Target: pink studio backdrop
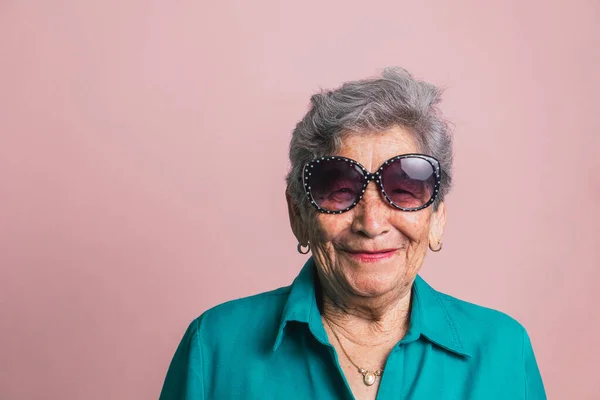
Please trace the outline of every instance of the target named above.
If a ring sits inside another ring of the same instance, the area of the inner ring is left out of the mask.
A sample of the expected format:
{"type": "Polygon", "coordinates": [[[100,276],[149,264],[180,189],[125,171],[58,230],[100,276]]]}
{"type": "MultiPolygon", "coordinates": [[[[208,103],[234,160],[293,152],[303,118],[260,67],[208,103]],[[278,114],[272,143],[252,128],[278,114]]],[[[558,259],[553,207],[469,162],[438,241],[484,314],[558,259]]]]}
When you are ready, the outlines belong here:
{"type": "Polygon", "coordinates": [[[158,396],[169,361],[189,321],[217,303],[289,284],[303,263],[288,225],[284,195],[288,144],[293,126],[302,117],[313,91],[377,73],[383,66],[402,65],[419,77],[447,88],[443,109],[455,124],[456,184],[449,200],[449,221],[443,253],[429,255],[421,274],[440,291],[509,313],[528,327],[550,399],[600,399],[598,286],[600,261],[598,254],[600,127],[598,95],[600,88],[600,3],[596,0],[556,1],[361,2],[197,1],[4,1],[0,8],[0,399],[150,399],[158,396]]]}

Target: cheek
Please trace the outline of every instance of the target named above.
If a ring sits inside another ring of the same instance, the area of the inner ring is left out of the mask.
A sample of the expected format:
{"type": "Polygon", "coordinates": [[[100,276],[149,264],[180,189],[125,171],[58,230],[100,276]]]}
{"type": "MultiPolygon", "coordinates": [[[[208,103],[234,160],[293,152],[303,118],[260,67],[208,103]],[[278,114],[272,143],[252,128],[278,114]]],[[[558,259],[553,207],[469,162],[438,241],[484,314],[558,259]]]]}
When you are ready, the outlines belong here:
{"type": "Polygon", "coordinates": [[[414,212],[404,212],[400,211],[400,213],[396,214],[394,220],[394,226],[405,236],[412,242],[420,242],[428,238],[429,234],[430,214],[422,211],[414,212]]]}
{"type": "Polygon", "coordinates": [[[350,228],[352,220],[350,213],[349,213],[335,215],[327,214],[318,214],[314,220],[315,222],[312,231],[313,237],[320,242],[325,243],[333,240],[343,232],[350,228]]]}

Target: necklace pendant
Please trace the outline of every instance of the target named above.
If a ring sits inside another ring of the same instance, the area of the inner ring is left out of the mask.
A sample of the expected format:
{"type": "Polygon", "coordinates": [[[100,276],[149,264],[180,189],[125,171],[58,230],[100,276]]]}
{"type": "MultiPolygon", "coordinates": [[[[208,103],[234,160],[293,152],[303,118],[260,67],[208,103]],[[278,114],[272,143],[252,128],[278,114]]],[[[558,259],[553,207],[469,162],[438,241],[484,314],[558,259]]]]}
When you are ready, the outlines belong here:
{"type": "Polygon", "coordinates": [[[375,382],[375,375],[374,373],[370,371],[366,371],[363,376],[363,381],[366,386],[372,386],[375,382]]]}

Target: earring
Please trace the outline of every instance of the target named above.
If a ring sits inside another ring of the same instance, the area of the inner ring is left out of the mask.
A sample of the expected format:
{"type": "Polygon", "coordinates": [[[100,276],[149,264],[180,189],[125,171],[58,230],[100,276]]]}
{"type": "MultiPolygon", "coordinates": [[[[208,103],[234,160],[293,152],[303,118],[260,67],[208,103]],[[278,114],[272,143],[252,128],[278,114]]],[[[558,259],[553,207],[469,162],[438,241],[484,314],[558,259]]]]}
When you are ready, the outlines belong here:
{"type": "Polygon", "coordinates": [[[301,254],[307,254],[310,250],[310,242],[307,242],[306,246],[304,246],[300,243],[298,243],[297,247],[297,251],[301,254]],[[303,247],[306,247],[306,250],[303,250],[303,247]]]}
{"type": "Polygon", "coordinates": [[[443,247],[443,243],[440,241],[438,241],[438,247],[434,249],[431,245],[431,241],[429,244],[430,251],[437,252],[441,251],[443,247]]]}

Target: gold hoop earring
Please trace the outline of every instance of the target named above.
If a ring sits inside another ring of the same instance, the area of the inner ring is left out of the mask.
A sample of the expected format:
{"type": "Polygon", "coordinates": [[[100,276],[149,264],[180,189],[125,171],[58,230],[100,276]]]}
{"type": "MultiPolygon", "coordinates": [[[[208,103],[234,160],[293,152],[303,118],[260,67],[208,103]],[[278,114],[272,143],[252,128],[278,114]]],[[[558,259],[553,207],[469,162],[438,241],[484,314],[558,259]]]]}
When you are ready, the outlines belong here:
{"type": "Polygon", "coordinates": [[[431,251],[436,252],[437,252],[441,251],[443,247],[443,243],[440,241],[438,241],[438,247],[434,249],[431,245],[431,243],[429,243],[429,247],[431,251]]]}
{"type": "Polygon", "coordinates": [[[307,254],[310,250],[310,242],[307,242],[306,246],[304,246],[300,243],[298,243],[297,247],[297,251],[301,254],[307,254]],[[303,250],[303,247],[306,247],[306,250],[303,250]]]}

